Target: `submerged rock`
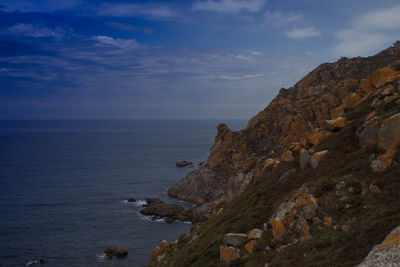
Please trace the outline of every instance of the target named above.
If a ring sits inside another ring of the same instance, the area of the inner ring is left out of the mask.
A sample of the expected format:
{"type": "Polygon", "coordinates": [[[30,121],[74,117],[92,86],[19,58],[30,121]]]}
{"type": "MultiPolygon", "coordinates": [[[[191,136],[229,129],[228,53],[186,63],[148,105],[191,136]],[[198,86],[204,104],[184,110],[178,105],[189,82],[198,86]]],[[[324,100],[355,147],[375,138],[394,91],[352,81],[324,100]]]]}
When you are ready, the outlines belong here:
{"type": "Polygon", "coordinates": [[[126,201],[131,202],[136,202],[136,199],[134,198],[130,198],[126,201]]]}
{"type": "Polygon", "coordinates": [[[119,258],[123,258],[127,256],[128,254],[128,250],[126,248],[110,246],[105,250],[104,249],[104,253],[108,258],[112,258],[114,257],[119,258]]]}
{"type": "Polygon", "coordinates": [[[176,161],[176,166],[179,167],[193,166],[193,162],[187,161],[178,161],[177,163],[176,161]]]}

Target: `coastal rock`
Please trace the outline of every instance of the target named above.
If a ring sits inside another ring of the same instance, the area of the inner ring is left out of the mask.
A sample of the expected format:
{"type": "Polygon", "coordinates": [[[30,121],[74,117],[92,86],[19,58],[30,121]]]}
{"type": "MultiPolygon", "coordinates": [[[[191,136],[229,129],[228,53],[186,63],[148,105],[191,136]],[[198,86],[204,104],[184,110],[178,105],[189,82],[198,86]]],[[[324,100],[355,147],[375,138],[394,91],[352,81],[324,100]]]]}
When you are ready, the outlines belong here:
{"type": "Polygon", "coordinates": [[[362,131],[359,137],[359,144],[361,147],[372,146],[376,145],[378,141],[378,137],[379,123],[377,122],[369,125],[362,131]]]}
{"type": "Polygon", "coordinates": [[[220,246],[220,262],[227,264],[229,264],[231,261],[236,259],[239,258],[240,250],[236,248],[227,246],[220,246]]]}
{"type": "Polygon", "coordinates": [[[193,166],[193,162],[187,161],[178,161],[177,163],[176,161],[176,166],[179,167],[193,166]]]}
{"type": "Polygon", "coordinates": [[[379,267],[392,266],[400,266],[400,226],[391,231],[382,242],[382,243],[375,246],[373,248],[368,255],[357,267],[366,267],[375,266],[379,267]]]}
{"type": "Polygon", "coordinates": [[[323,139],[330,135],[330,132],[328,131],[321,131],[310,135],[309,138],[309,142],[315,146],[319,145],[323,139]]]}
{"type": "Polygon", "coordinates": [[[340,129],[344,127],[345,127],[346,123],[346,118],[342,117],[337,117],[337,118],[330,120],[326,120],[327,126],[328,124],[329,129],[333,130],[340,129]]]}
{"type": "Polygon", "coordinates": [[[303,170],[307,168],[310,164],[310,161],[311,157],[309,151],[307,150],[302,149],[300,152],[300,168],[303,170]]]}
{"type": "Polygon", "coordinates": [[[112,258],[114,257],[119,258],[123,258],[127,256],[128,254],[128,250],[124,248],[119,247],[109,246],[105,251],[104,249],[104,253],[108,258],[112,258]]]}
{"type": "Polygon", "coordinates": [[[247,234],[239,233],[226,233],[224,239],[224,244],[227,245],[234,246],[236,247],[244,243],[247,239],[247,234]]]}
{"type": "Polygon", "coordinates": [[[316,168],[322,160],[323,158],[327,156],[328,152],[328,150],[322,150],[324,151],[317,152],[312,155],[310,159],[310,165],[314,168],[316,168]]]}
{"type": "Polygon", "coordinates": [[[130,198],[126,201],[131,202],[136,202],[136,199],[132,197],[133,198],[130,198]]]}
{"type": "Polygon", "coordinates": [[[286,162],[290,162],[294,160],[294,158],[293,153],[289,150],[288,150],[284,152],[281,157],[281,161],[286,162]]]}
{"type": "Polygon", "coordinates": [[[245,246],[246,251],[250,254],[253,254],[254,249],[256,242],[256,240],[252,240],[248,242],[245,246]]]}
{"type": "Polygon", "coordinates": [[[176,204],[168,204],[158,199],[147,199],[147,204],[143,207],[145,208],[140,211],[143,215],[153,215],[161,217],[175,217],[180,213],[184,211],[183,207],[176,204]]]}
{"type": "Polygon", "coordinates": [[[299,188],[295,193],[290,200],[281,204],[271,217],[270,224],[272,225],[274,238],[278,241],[282,242],[288,239],[293,239],[306,240],[311,238],[307,221],[316,216],[317,203],[316,199],[303,188],[299,188]]]}
{"type": "Polygon", "coordinates": [[[153,249],[152,254],[149,260],[148,264],[151,266],[157,264],[162,259],[166,252],[169,246],[168,242],[164,240],[163,240],[153,249]]]}
{"type": "Polygon", "coordinates": [[[400,141],[400,113],[399,113],[388,118],[383,121],[379,129],[378,136],[378,146],[381,148],[385,149],[386,151],[391,150],[395,150],[397,145],[400,141]]]}
{"type": "Polygon", "coordinates": [[[248,238],[249,240],[254,239],[260,239],[264,231],[260,229],[256,228],[253,229],[248,232],[248,238]]]}

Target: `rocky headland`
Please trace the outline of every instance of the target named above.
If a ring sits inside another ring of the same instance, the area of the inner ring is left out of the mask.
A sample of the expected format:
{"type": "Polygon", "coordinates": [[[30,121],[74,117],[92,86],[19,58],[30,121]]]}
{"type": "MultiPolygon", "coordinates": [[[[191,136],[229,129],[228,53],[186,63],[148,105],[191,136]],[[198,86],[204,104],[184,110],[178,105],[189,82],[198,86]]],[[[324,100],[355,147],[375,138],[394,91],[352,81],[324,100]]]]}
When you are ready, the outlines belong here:
{"type": "Polygon", "coordinates": [[[282,88],[276,98],[262,111],[250,120],[244,130],[233,133],[226,124],[217,125],[218,132],[208,158],[196,169],[186,175],[168,191],[169,196],[198,204],[198,211],[208,211],[202,215],[208,220],[194,228],[191,232],[170,243],[163,241],[154,250],[148,266],[216,266],[220,264],[234,266],[355,266],[398,266],[399,231],[394,229],[400,225],[400,157],[398,152],[400,140],[400,41],[389,48],[371,57],[341,58],[337,62],[321,64],[289,89],[282,88]]]}

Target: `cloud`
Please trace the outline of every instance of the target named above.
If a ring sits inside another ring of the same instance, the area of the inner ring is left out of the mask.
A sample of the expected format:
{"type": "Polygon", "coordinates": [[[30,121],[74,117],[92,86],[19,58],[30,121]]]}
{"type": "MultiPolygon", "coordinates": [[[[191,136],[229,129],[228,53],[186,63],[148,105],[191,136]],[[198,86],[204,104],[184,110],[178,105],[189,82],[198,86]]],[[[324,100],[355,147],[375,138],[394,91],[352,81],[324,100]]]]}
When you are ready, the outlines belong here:
{"type": "Polygon", "coordinates": [[[304,16],[302,13],[293,13],[283,14],[279,12],[271,12],[269,9],[265,14],[266,23],[278,26],[281,26],[295,22],[297,22],[303,20],[304,16]]]}
{"type": "Polygon", "coordinates": [[[131,25],[117,22],[111,21],[109,22],[108,22],[105,24],[109,27],[123,31],[129,31],[127,32],[135,31],[142,32],[146,34],[152,34],[153,32],[153,30],[152,29],[136,27],[131,25]]]}
{"type": "Polygon", "coordinates": [[[287,37],[294,39],[302,39],[312,37],[320,36],[321,34],[321,32],[317,30],[313,27],[305,27],[303,28],[294,28],[290,30],[284,32],[287,37]]]}
{"type": "Polygon", "coordinates": [[[219,12],[226,13],[237,13],[240,11],[245,11],[254,13],[260,11],[265,4],[267,0],[207,0],[205,1],[198,1],[194,3],[192,9],[196,11],[206,10],[219,12]]]}
{"type": "Polygon", "coordinates": [[[93,39],[97,41],[99,46],[103,46],[107,47],[108,46],[115,47],[123,49],[136,49],[140,47],[140,45],[136,40],[132,39],[126,39],[114,38],[106,36],[94,36],[93,39]]]}
{"type": "Polygon", "coordinates": [[[100,7],[96,9],[99,15],[107,16],[124,17],[130,17],[143,16],[157,18],[165,19],[177,16],[174,10],[173,10],[168,6],[164,5],[146,4],[141,4],[121,3],[117,4],[104,3],[100,7]]]}
{"type": "Polygon", "coordinates": [[[350,27],[336,32],[335,36],[338,42],[332,49],[333,54],[337,56],[353,56],[366,55],[377,51],[390,44],[400,32],[400,4],[389,8],[380,9],[365,13],[355,18],[350,27]]]}
{"type": "Polygon", "coordinates": [[[24,0],[20,1],[4,1],[7,3],[0,4],[0,8],[8,12],[18,11],[23,12],[46,12],[50,11],[59,10],[69,9],[77,6],[81,4],[81,0],[56,0],[58,1],[50,0],[24,0]]]}
{"type": "Polygon", "coordinates": [[[11,27],[6,30],[6,33],[17,35],[21,35],[38,38],[43,37],[57,37],[61,35],[60,33],[56,32],[57,31],[44,26],[35,26],[31,24],[19,23],[11,27]]]}

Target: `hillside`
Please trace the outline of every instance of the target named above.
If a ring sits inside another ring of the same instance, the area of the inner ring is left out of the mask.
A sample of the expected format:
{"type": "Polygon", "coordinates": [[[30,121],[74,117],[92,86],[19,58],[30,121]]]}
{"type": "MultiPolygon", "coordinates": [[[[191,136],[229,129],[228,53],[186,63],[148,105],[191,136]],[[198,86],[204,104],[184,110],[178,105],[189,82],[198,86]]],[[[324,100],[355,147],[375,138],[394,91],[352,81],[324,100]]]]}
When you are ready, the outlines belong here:
{"type": "Polygon", "coordinates": [[[393,46],[371,57],[343,58],[336,62],[322,64],[289,89],[282,88],[276,98],[262,111],[250,120],[245,130],[233,132],[224,124],[218,125],[218,133],[208,158],[199,168],[186,175],[168,191],[170,196],[199,204],[199,209],[207,210],[209,219],[172,243],[162,242],[155,249],[148,266],[217,266],[224,263],[233,266],[322,266],[353,266],[361,263],[375,245],[385,241],[374,249],[362,266],[371,266],[369,262],[378,257],[380,266],[387,266],[387,260],[400,265],[399,230],[384,238],[400,224],[400,174],[398,146],[400,139],[400,44],[398,40],[393,46]]]}

